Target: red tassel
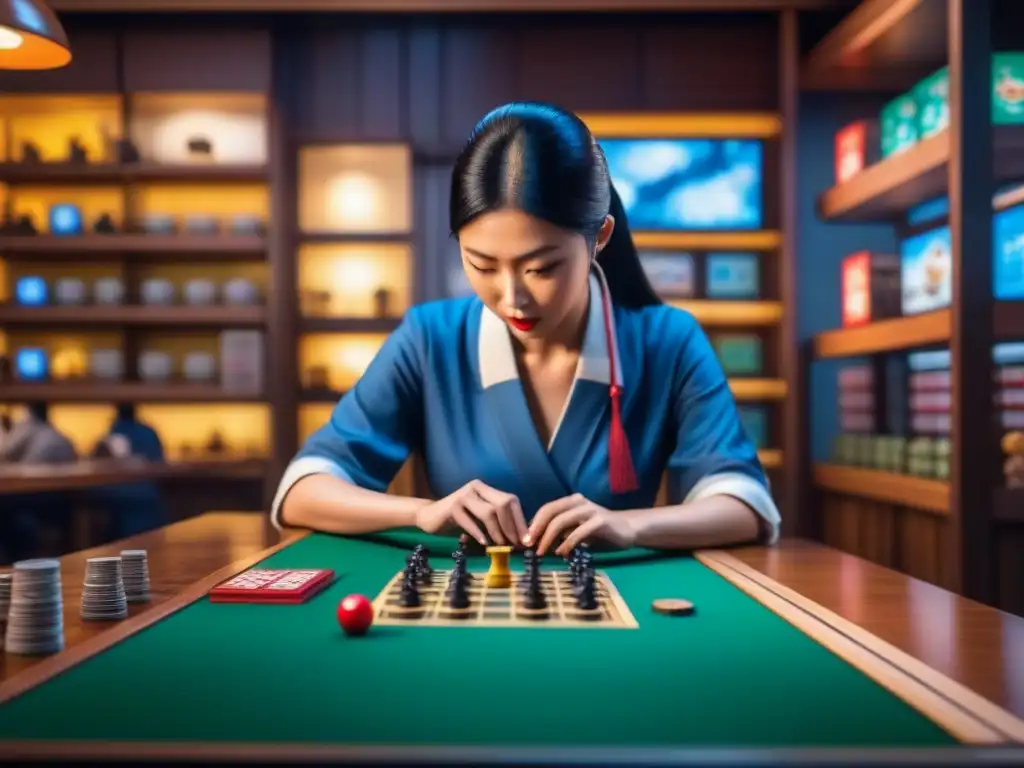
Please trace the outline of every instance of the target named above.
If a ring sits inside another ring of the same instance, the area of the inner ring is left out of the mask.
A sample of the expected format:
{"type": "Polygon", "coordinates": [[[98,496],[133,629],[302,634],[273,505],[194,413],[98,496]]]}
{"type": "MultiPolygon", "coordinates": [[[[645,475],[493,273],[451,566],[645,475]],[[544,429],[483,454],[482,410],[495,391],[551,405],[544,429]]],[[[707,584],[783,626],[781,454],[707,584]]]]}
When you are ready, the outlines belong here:
{"type": "Polygon", "coordinates": [[[605,290],[601,292],[610,370],[610,395],[612,408],[609,439],[609,474],[610,488],[615,495],[637,490],[638,484],[627,437],[622,423],[621,404],[621,387],[617,384],[615,349],[610,301],[605,290]]]}
{"type": "Polygon", "coordinates": [[[609,438],[609,464],[610,486],[613,493],[618,494],[625,493],[637,490],[638,485],[627,437],[622,424],[621,411],[621,388],[613,383],[610,389],[612,411],[609,438]]]}

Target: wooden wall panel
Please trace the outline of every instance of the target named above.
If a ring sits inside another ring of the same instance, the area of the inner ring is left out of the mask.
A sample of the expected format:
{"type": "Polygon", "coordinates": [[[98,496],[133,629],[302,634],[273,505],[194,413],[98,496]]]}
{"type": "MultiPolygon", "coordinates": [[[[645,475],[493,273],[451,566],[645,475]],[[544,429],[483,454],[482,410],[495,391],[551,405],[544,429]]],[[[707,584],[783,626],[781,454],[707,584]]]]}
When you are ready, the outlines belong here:
{"type": "Polygon", "coordinates": [[[61,69],[41,71],[0,71],[0,92],[13,93],[53,92],[72,93],[114,93],[119,89],[116,33],[111,30],[68,25],[66,29],[73,52],[73,58],[69,65],[61,69]]]}
{"type": "Polygon", "coordinates": [[[1000,591],[999,596],[999,607],[1003,610],[1024,616],[1024,522],[1001,524],[998,538],[998,562],[1000,591]]]}
{"type": "Polygon", "coordinates": [[[676,110],[681,111],[770,111],[778,108],[777,26],[771,17],[663,16],[654,21],[648,16],[574,18],[514,16],[458,17],[438,20],[318,22],[282,36],[301,62],[293,80],[300,92],[293,128],[298,136],[332,140],[410,140],[419,152],[447,160],[461,147],[476,121],[493,107],[515,99],[548,100],[578,111],[676,110]],[[729,54],[738,48],[745,50],[742,58],[729,54]]]}
{"type": "Polygon", "coordinates": [[[777,23],[771,17],[697,18],[653,26],[645,30],[642,41],[642,68],[636,83],[642,89],[644,108],[656,110],[756,111],[777,109],[779,102],[777,23]]]}
{"type": "Polygon", "coordinates": [[[227,26],[220,28],[207,28],[174,24],[169,28],[151,23],[125,28],[124,40],[125,89],[130,92],[191,91],[215,90],[249,92],[270,92],[272,78],[272,39],[269,29],[249,29],[227,26]]]}
{"type": "Polygon", "coordinates": [[[525,29],[521,35],[519,49],[520,89],[529,100],[548,101],[579,112],[592,112],[643,108],[642,92],[638,85],[639,67],[643,30],[635,26],[614,26],[604,23],[582,24],[579,19],[558,21],[525,29]]]}
{"type": "Polygon", "coordinates": [[[948,520],[933,514],[838,494],[822,493],[819,497],[822,520],[822,539],[825,544],[945,588],[951,588],[954,575],[949,564],[944,561],[942,551],[951,532],[948,520]]]}

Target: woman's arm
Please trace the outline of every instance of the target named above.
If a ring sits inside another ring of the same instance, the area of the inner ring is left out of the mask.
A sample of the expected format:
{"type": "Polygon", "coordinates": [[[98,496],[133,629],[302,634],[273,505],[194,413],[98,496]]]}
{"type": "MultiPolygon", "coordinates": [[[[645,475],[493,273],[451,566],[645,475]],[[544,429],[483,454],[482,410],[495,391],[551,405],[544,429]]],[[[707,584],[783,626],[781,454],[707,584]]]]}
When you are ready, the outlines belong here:
{"type": "Polygon", "coordinates": [[[719,495],[707,497],[691,503],[625,512],[633,529],[635,546],[653,549],[677,549],[684,550],[752,543],[761,538],[766,527],[759,516],[745,503],[731,496],[719,495]]]}
{"type": "Polygon", "coordinates": [[[271,520],[277,527],[285,524],[344,534],[369,533],[412,524],[416,510],[430,502],[387,494],[387,488],[405,461],[421,444],[423,417],[423,347],[424,331],[414,308],[387,340],[354,387],[341,398],[328,421],[307,440],[282,476],[271,510],[271,520]]]}
{"type": "Polygon", "coordinates": [[[281,508],[279,519],[284,524],[344,535],[356,535],[415,525],[416,511],[432,503],[428,500],[400,496],[368,490],[329,474],[311,474],[301,479],[292,486],[281,508]]]}
{"type": "Polygon", "coordinates": [[[709,340],[692,316],[679,310],[672,312],[672,325],[660,337],[678,339],[678,345],[664,346],[673,356],[665,361],[664,370],[672,370],[673,424],[676,443],[667,463],[669,506],[634,512],[639,546],[674,548],[722,546],[758,540],[771,544],[777,538],[781,516],[773,500],[756,449],[743,427],[728,381],[709,340]]]}

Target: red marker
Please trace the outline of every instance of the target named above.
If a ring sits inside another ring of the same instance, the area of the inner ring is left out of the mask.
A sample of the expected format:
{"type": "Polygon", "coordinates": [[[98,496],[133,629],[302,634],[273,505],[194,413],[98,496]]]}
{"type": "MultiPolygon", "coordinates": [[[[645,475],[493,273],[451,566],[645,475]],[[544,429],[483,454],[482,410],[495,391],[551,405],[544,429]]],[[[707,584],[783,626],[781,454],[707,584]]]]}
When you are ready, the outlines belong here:
{"type": "Polygon", "coordinates": [[[373,623],[374,615],[374,609],[369,599],[362,595],[354,594],[344,597],[340,602],[337,609],[337,619],[345,634],[351,636],[361,636],[365,634],[373,623]]]}

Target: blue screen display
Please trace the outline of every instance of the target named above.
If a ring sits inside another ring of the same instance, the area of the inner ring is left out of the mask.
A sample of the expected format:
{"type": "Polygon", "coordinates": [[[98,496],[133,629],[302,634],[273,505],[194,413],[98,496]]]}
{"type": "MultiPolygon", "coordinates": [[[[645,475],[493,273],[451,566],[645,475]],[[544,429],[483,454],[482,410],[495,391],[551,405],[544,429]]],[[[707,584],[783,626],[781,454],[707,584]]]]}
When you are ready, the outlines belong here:
{"type": "Polygon", "coordinates": [[[47,377],[48,367],[46,350],[40,348],[22,348],[17,351],[16,356],[15,367],[18,378],[25,380],[42,380],[47,377]]]}
{"type": "Polygon", "coordinates": [[[612,178],[621,198],[632,229],[638,231],[756,230],[763,226],[763,149],[761,141],[750,139],[606,139],[599,142],[605,153],[612,178]]]}
{"type": "Polygon", "coordinates": [[[993,287],[994,295],[997,300],[1017,300],[1024,299],[1024,205],[1006,209],[993,215],[993,249],[994,253],[993,272],[993,287]]]}

